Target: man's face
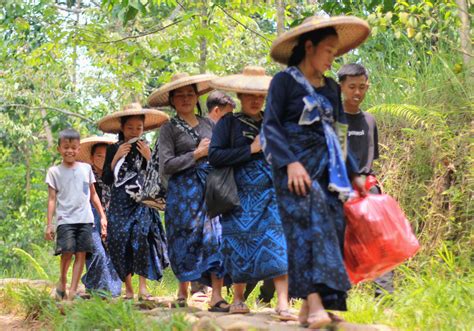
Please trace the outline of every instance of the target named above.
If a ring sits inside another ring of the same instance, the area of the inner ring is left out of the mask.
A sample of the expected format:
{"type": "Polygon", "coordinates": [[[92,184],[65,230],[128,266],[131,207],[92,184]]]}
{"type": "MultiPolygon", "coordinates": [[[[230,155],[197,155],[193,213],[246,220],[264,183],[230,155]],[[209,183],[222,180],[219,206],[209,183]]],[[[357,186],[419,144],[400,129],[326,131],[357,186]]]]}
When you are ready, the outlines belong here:
{"type": "Polygon", "coordinates": [[[58,151],[62,157],[64,163],[69,164],[73,164],[78,153],[79,153],[80,147],[80,140],[76,139],[62,139],[58,147],[58,151]]]}
{"type": "Polygon", "coordinates": [[[368,81],[364,75],[359,76],[347,76],[341,84],[341,89],[344,99],[344,103],[349,105],[357,109],[364,99],[369,86],[368,81]]]}

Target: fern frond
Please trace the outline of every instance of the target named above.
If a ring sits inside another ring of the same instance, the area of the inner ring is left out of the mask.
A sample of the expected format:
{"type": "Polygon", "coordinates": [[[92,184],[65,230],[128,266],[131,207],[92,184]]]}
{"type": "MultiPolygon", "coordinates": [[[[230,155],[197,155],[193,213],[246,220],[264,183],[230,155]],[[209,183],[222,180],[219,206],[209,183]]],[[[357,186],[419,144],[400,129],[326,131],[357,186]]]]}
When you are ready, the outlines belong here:
{"type": "Polygon", "coordinates": [[[405,120],[413,127],[431,128],[434,127],[446,127],[444,120],[439,112],[435,111],[422,107],[414,105],[406,104],[381,104],[372,107],[366,111],[370,113],[382,115],[382,116],[387,115],[398,118],[401,118],[405,120]]]}
{"type": "Polygon", "coordinates": [[[42,279],[49,279],[48,275],[47,274],[34,257],[24,250],[20,248],[12,248],[13,252],[17,254],[20,257],[31,264],[38,274],[42,279]]]}

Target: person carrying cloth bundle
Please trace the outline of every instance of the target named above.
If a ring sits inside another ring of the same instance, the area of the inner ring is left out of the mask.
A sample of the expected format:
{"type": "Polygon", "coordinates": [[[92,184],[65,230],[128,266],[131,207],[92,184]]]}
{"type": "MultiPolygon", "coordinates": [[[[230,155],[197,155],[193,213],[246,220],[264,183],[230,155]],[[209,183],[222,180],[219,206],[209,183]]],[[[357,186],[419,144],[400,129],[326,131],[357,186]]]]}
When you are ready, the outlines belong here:
{"type": "MultiPolygon", "coordinates": [[[[115,297],[120,295],[122,283],[102,242],[101,237],[101,227],[99,214],[96,209],[92,206],[92,210],[94,217],[94,222],[95,226],[92,232],[92,236],[93,250],[91,255],[86,257],[85,263],[87,272],[82,276],[82,281],[85,286],[87,291],[94,293],[95,292],[115,297]]],[[[77,161],[86,163],[91,165],[96,182],[94,184],[97,194],[101,202],[104,211],[107,211],[110,201],[110,186],[104,184],[102,180],[102,176],[107,146],[117,142],[115,138],[94,136],[80,140],[80,150],[76,158],[77,161]]]]}
{"type": "Polygon", "coordinates": [[[139,283],[138,300],[144,300],[151,298],[146,286],[146,279],[157,280],[161,279],[164,270],[168,265],[167,246],[165,234],[158,211],[140,203],[140,195],[144,180],[146,167],[151,158],[151,151],[146,142],[141,137],[144,132],[160,127],[164,122],[168,121],[168,116],[163,112],[153,109],[143,109],[137,102],[126,106],[123,110],[107,115],[98,122],[99,127],[103,132],[119,134],[118,142],[107,147],[102,179],[104,183],[111,186],[111,200],[107,213],[109,221],[109,234],[107,242],[110,256],[116,270],[121,280],[125,282],[126,290],[124,299],[133,299],[134,293],[131,276],[135,274],[139,274],[139,283]]]}
{"type": "Polygon", "coordinates": [[[171,106],[176,112],[175,116],[161,128],[159,138],[159,158],[160,170],[167,179],[167,192],[165,214],[165,224],[169,247],[169,254],[172,270],[180,282],[177,301],[177,305],[182,307],[187,305],[189,282],[198,281],[203,284],[212,286],[212,295],[209,303],[210,311],[227,312],[230,307],[220,294],[223,286],[222,257],[220,251],[220,242],[221,230],[218,218],[208,218],[204,197],[206,181],[210,166],[207,160],[208,150],[214,124],[210,119],[202,117],[199,101],[199,96],[211,91],[208,82],[216,76],[208,74],[191,76],[185,73],[180,73],[172,76],[171,81],[152,93],[148,99],[149,106],[171,106]],[[198,115],[194,114],[198,107],[198,115]]]}
{"type": "Polygon", "coordinates": [[[346,294],[351,286],[343,261],[344,225],[343,202],[352,195],[351,177],[358,187],[363,185],[352,153],[348,151],[346,163],[344,156],[345,146],[339,143],[346,139],[343,128],[346,122],[343,110],[339,85],[323,74],[330,69],[335,57],[345,53],[361,44],[369,36],[370,29],[366,21],[353,17],[342,17],[324,18],[315,16],[308,18],[300,25],[284,33],[273,42],[270,53],[273,59],[288,66],[285,70],[275,75],[269,88],[261,136],[263,149],[272,166],[278,203],[288,248],[289,274],[289,297],[304,299],[299,318],[300,323],[311,328],[321,328],[339,318],[325,310],[346,310],[346,294]]]}
{"type": "Polygon", "coordinates": [[[250,311],[244,302],[245,284],[272,278],[278,295],[277,317],[284,320],[297,319],[288,310],[288,285],[287,274],[288,264],[286,252],[287,249],[277,205],[270,166],[266,160],[261,149],[259,135],[263,117],[262,111],[267,91],[272,77],[265,75],[264,67],[246,66],[242,73],[211,80],[211,86],[219,89],[236,93],[241,102],[241,112],[235,114],[231,113],[224,115],[215,127],[210,147],[209,160],[214,167],[233,167],[240,205],[221,216],[224,263],[225,272],[229,274],[234,284],[234,301],[230,309],[230,313],[246,313],[250,311]]]}

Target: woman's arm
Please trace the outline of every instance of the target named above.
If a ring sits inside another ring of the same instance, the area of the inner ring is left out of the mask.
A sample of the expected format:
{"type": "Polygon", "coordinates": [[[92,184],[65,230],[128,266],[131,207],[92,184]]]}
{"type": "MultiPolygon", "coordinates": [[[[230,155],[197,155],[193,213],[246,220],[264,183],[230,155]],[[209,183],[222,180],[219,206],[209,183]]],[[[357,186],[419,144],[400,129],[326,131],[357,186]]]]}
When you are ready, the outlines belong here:
{"type": "Polygon", "coordinates": [[[213,133],[209,151],[209,160],[210,164],[216,167],[232,166],[246,162],[251,160],[251,144],[247,145],[235,147],[231,147],[231,139],[235,139],[239,133],[237,130],[238,126],[232,114],[229,114],[220,119],[213,131],[213,133]],[[233,137],[230,137],[232,133],[233,137]]]}
{"type": "Polygon", "coordinates": [[[264,144],[263,145],[263,149],[265,154],[270,161],[279,168],[283,167],[298,160],[289,147],[289,143],[286,135],[286,131],[282,124],[282,120],[286,112],[288,89],[288,79],[292,79],[292,77],[285,73],[279,73],[272,79],[267,97],[262,130],[264,144]]]}

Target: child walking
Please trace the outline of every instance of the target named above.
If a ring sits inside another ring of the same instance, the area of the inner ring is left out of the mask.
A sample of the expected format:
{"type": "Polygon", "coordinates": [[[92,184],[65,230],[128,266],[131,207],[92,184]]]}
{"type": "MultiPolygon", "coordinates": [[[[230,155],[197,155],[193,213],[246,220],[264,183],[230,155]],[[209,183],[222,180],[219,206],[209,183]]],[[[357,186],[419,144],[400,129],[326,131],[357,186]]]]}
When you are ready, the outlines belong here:
{"type": "MultiPolygon", "coordinates": [[[[368,73],[365,67],[359,64],[351,63],[343,66],[338,72],[338,76],[344,101],[344,110],[348,124],[348,144],[350,149],[358,159],[360,173],[366,177],[366,188],[371,193],[380,195],[381,191],[377,184],[371,185],[368,183],[377,183],[376,179],[371,181],[370,176],[374,179],[373,162],[379,157],[378,138],[378,133],[375,118],[370,114],[361,110],[360,106],[364,99],[369,87],[369,80],[368,73]]],[[[376,297],[386,292],[393,293],[393,270],[375,280],[377,287],[375,293],[376,297]]]]}
{"type": "Polygon", "coordinates": [[[55,232],[53,225],[53,218],[55,214],[57,223],[56,234],[56,246],[55,255],[61,255],[60,266],[60,278],[56,288],[56,297],[61,300],[66,298],[66,290],[67,274],[74,255],[74,260],[71,283],[67,299],[72,300],[76,297],[78,283],[83,270],[87,253],[92,253],[92,230],[94,222],[90,201],[99,214],[101,227],[101,236],[106,237],[107,220],[94,186],[95,180],[90,164],[74,161],[80,149],[80,136],[78,132],[72,129],[65,129],[59,133],[58,150],[62,158],[62,163],[49,169],[46,178],[48,189],[47,224],[45,230],[45,240],[54,240],[55,232]]]}

